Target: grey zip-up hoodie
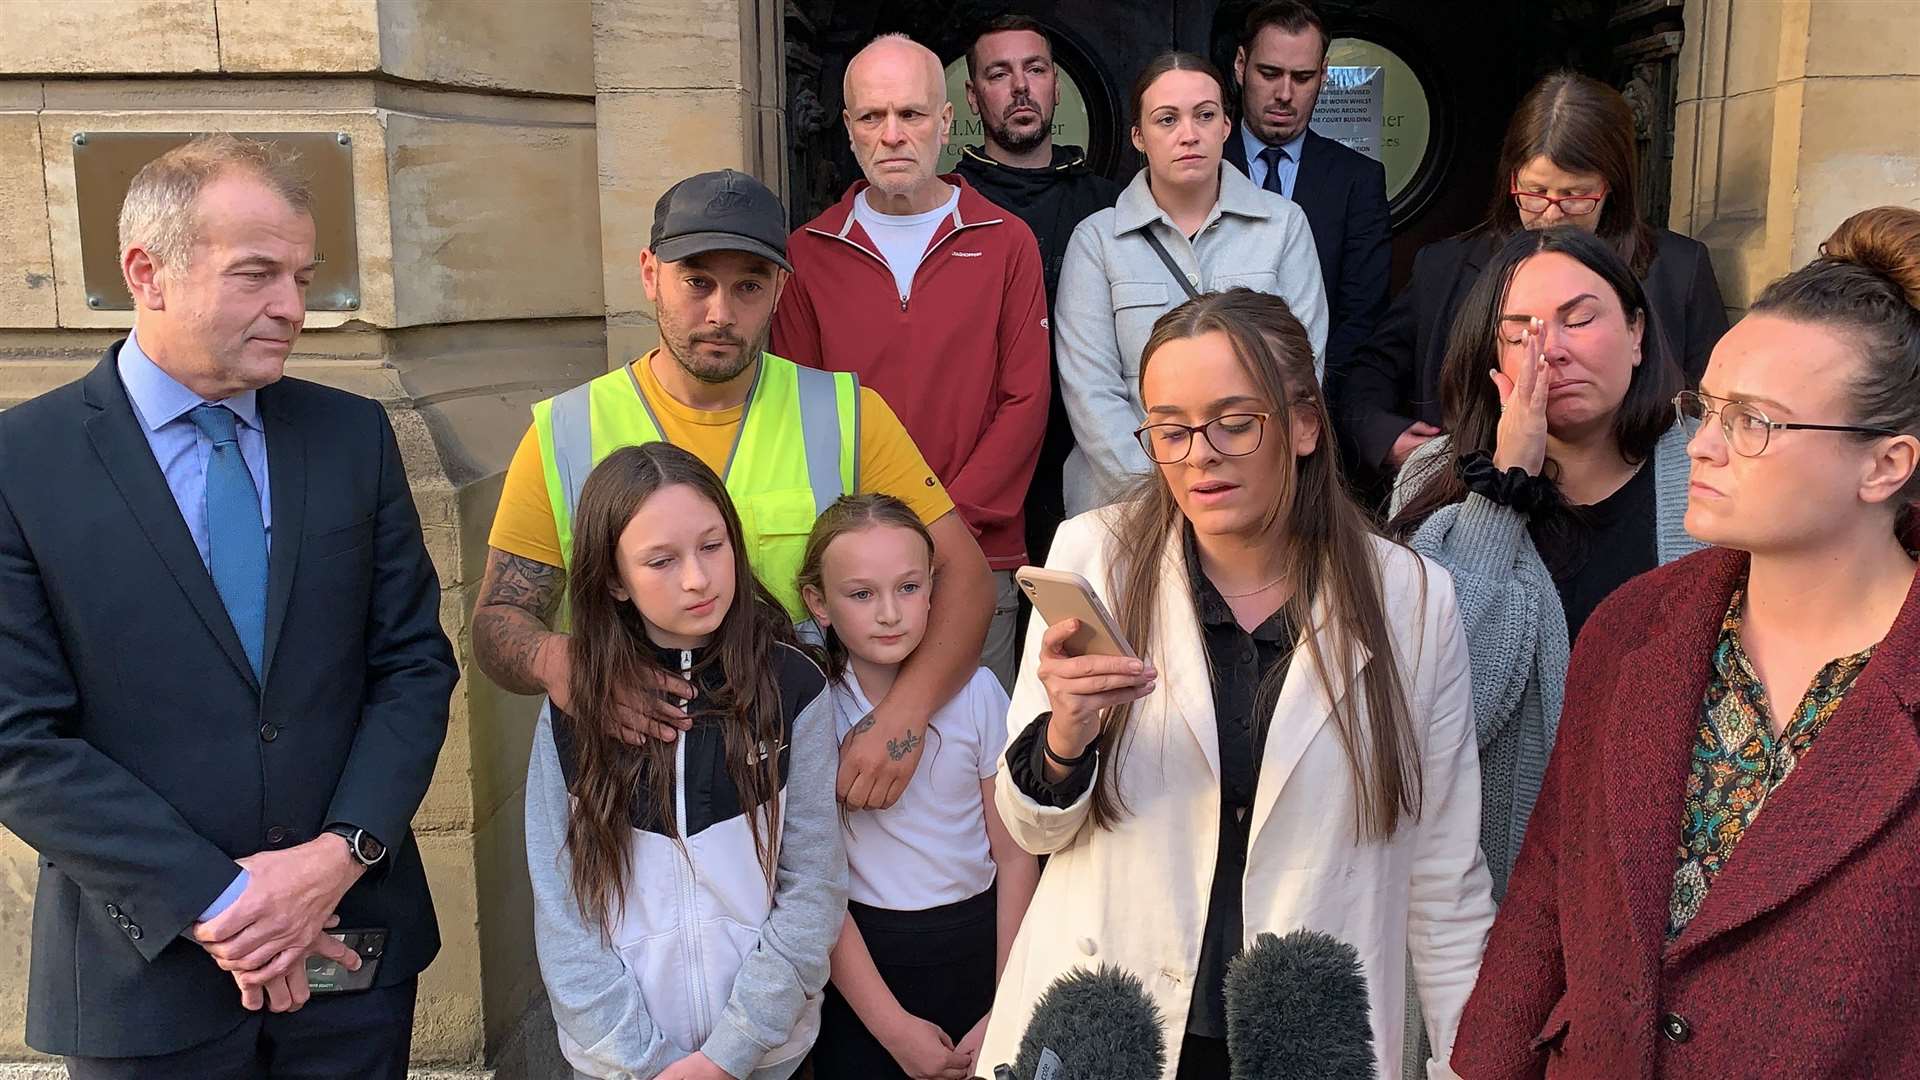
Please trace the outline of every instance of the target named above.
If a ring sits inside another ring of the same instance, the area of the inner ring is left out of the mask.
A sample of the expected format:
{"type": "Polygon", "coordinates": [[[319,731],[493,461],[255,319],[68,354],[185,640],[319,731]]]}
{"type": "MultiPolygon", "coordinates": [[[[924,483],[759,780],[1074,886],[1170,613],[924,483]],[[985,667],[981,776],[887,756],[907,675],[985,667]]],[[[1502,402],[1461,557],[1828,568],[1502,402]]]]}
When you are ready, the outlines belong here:
{"type": "Polygon", "coordinates": [[[700,714],[700,702],[719,679],[718,664],[699,667],[697,653],[661,650],[662,662],[692,673],[699,690],[689,707],[696,724],[676,741],[674,822],[653,820],[650,808],[636,808],[626,903],[612,923],[610,949],[597,922],[582,919],[571,885],[571,862],[566,846],[574,752],[573,720],[546,704],[535,729],[526,790],[526,848],[535,904],[535,942],[563,1052],[580,1077],[646,1080],[697,1049],[736,1078],[783,1080],[797,1070],[817,1034],[829,953],[842,927],[849,878],[834,793],[838,758],[833,715],[821,671],[798,650],[781,644],[775,654],[781,691],[783,746],[761,749],[781,756],[783,786],[775,887],[769,895],[740,796],[727,778],[723,730],[700,714]]]}

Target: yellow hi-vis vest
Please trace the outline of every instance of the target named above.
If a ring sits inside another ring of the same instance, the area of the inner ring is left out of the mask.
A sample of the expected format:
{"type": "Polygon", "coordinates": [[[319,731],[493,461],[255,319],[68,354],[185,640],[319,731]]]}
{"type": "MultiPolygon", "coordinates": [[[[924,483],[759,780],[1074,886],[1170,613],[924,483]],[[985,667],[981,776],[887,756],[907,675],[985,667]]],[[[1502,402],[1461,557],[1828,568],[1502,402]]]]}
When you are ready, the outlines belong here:
{"type": "MultiPolygon", "coordinates": [[[[803,560],[806,539],[817,516],[841,495],[858,491],[859,432],[858,385],[854,374],[810,369],[764,352],[722,478],[739,514],[753,571],[799,623],[809,618],[795,581],[803,560]]],[[[630,367],[625,366],[532,407],[561,551],[569,571],[574,561],[572,518],[582,486],[594,465],[619,448],[663,440],[662,430],[630,367]]]]}

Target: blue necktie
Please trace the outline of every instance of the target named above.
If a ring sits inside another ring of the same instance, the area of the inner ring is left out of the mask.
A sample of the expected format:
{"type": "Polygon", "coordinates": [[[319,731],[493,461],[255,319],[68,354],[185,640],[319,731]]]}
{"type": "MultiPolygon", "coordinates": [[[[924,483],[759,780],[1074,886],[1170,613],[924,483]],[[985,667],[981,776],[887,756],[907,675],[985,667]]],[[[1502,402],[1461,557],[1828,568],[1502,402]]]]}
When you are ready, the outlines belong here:
{"type": "Polygon", "coordinates": [[[235,414],[224,406],[203,404],[190,411],[189,418],[213,443],[205,478],[205,518],[211,576],[257,678],[261,676],[265,625],[268,558],[266,536],[257,489],[237,441],[235,414]]]}
{"type": "Polygon", "coordinates": [[[1257,156],[1266,163],[1268,168],[1262,187],[1266,190],[1278,194],[1285,195],[1281,180],[1279,165],[1282,160],[1287,160],[1290,156],[1285,148],[1276,146],[1266,146],[1257,156]]]}

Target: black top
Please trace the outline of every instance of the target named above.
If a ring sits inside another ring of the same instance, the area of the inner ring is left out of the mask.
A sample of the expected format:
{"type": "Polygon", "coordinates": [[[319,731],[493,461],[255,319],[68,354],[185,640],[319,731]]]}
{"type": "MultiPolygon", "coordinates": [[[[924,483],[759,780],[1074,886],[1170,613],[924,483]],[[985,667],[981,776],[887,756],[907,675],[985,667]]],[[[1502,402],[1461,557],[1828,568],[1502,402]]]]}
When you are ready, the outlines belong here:
{"type": "MultiPolygon", "coordinates": [[[[1338,435],[1365,479],[1376,480],[1396,439],[1415,419],[1443,427],[1438,387],[1448,337],[1460,307],[1496,248],[1491,235],[1476,230],[1427,245],[1416,254],[1410,283],[1394,300],[1372,337],[1356,349],[1336,396],[1338,435]]],[[[1725,309],[1706,247],[1697,241],[1663,229],[1655,229],[1656,255],[1643,280],[1654,324],[1691,386],[1697,384],[1714,345],[1727,329],[1725,309]]]]}
{"type": "MultiPolygon", "coordinates": [[[[1187,1032],[1215,1039],[1226,1038],[1224,983],[1228,962],[1240,951],[1244,933],[1242,894],[1258,775],[1274,701],[1289,664],[1298,635],[1282,608],[1249,633],[1240,627],[1229,605],[1201,569],[1190,528],[1185,539],[1185,564],[1212,678],[1221,775],[1219,843],[1187,1032]]],[[[1091,754],[1057,784],[1045,781],[1044,735],[1049,714],[1042,714],[1023,731],[1006,755],[1012,781],[1022,793],[1045,806],[1064,807],[1078,799],[1091,784],[1096,756],[1091,754]]]]}
{"type": "Polygon", "coordinates": [[[1618,491],[1597,503],[1572,509],[1559,526],[1530,524],[1529,531],[1557,587],[1566,618],[1570,643],[1576,640],[1582,627],[1595,608],[1627,580],[1658,567],[1654,470],[1650,462],[1643,465],[1618,491]]]}

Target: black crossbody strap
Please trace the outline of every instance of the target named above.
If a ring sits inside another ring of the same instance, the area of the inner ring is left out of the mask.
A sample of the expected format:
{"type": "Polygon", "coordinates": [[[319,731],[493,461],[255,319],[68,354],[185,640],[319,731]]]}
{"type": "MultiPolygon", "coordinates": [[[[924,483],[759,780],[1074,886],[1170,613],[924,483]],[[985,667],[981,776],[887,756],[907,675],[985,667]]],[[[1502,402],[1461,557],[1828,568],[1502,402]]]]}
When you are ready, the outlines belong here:
{"type": "Polygon", "coordinates": [[[1147,241],[1176,281],[1184,291],[1189,299],[1195,299],[1200,295],[1188,277],[1171,255],[1162,242],[1152,231],[1150,223],[1142,231],[1147,241]]]}

